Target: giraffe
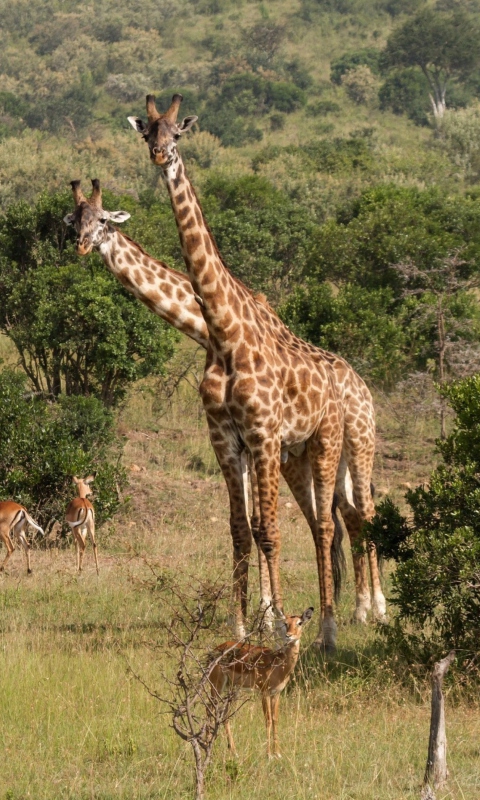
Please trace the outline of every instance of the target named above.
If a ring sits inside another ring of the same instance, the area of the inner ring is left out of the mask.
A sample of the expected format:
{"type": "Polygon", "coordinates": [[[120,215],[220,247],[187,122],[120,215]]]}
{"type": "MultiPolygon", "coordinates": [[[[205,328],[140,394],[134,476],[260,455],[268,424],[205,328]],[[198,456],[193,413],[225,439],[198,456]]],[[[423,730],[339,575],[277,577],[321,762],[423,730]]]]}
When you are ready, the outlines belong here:
{"type": "MultiPolygon", "coordinates": [[[[64,217],[64,222],[75,227],[77,234],[77,253],[85,257],[93,250],[98,251],[107,267],[123,285],[130,292],[153,312],[195,341],[206,350],[208,343],[208,330],[188,276],[174,270],[146,253],[143,248],[112,225],[111,221],[118,223],[125,221],[131,216],[125,211],[110,212],[103,208],[101,187],[98,179],[92,179],[92,192],[90,198],[84,197],[80,180],[71,181],[75,210],[64,217]]],[[[260,612],[267,617],[271,599],[269,576],[265,557],[260,547],[258,533],[260,523],[255,479],[251,468],[253,507],[251,526],[258,553],[260,585],[260,612]]],[[[301,484],[302,476],[296,476],[296,458],[287,464],[281,464],[281,469],[310,527],[315,518],[310,487],[305,491],[301,484]]],[[[248,505],[247,490],[244,502],[248,505]]],[[[336,548],[341,545],[337,537],[336,548]]]]}
{"type": "MultiPolygon", "coordinates": [[[[174,95],[167,113],[158,113],[153,95],[147,95],[148,124],[135,117],[128,120],[147,142],[152,161],[161,167],[172,204],[189,277],[200,304],[209,333],[206,367],[200,388],[212,443],[229,491],[234,559],[237,631],[241,636],[246,606],[246,592],[250,546],[245,508],[241,495],[240,454],[245,447],[252,455],[258,487],[260,522],[259,538],[268,566],[276,616],[284,615],[279,576],[279,555],[280,539],[277,521],[279,459],[288,464],[288,451],[301,458],[303,475],[313,478],[316,518],[313,525],[320,585],[321,623],[317,641],[327,649],[335,648],[336,628],[333,611],[332,574],[330,547],[334,531],[330,512],[335,486],[339,492],[339,505],[351,535],[358,533],[362,520],[372,518],[374,511],[370,482],[374,448],[374,420],[368,388],[344,361],[299,340],[288,330],[265,302],[259,302],[241,282],[234,278],[224,265],[177,150],[177,141],[198,119],[193,115],[176,124],[182,95],[174,95]],[[353,492],[347,491],[347,464],[350,469],[353,492]],[[349,425],[350,435],[343,437],[349,425]]],[[[365,563],[363,555],[356,562],[357,616],[362,617],[369,602],[365,585],[365,563]]],[[[385,601],[380,585],[374,546],[367,549],[378,616],[385,614],[385,601]]]]}

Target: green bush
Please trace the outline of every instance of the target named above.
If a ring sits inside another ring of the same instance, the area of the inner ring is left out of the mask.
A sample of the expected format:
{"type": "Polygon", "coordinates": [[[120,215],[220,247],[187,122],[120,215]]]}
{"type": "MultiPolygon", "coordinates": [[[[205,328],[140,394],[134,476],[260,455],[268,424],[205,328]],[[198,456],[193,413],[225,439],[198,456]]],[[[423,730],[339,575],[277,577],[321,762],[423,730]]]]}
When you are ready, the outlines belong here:
{"type": "Polygon", "coordinates": [[[406,361],[405,347],[407,338],[402,326],[402,320],[396,316],[393,296],[390,290],[368,290],[352,285],[342,286],[335,294],[330,284],[319,284],[311,280],[306,285],[297,287],[279,309],[280,316],[299,336],[316,345],[343,356],[363,377],[386,386],[392,385],[401,377],[406,361]]]}
{"type": "Polygon", "coordinates": [[[18,203],[11,206],[0,223],[0,329],[13,341],[20,357],[20,363],[37,391],[44,391],[56,397],[60,394],[93,394],[111,406],[122,398],[129,383],[149,374],[162,372],[165,362],[171,357],[177,336],[175,331],[134,299],[106,269],[98,254],[81,261],[74,256],[70,233],[63,223],[64,214],[71,209],[72,200],[70,194],[42,195],[34,206],[18,203]]]}
{"type": "Polygon", "coordinates": [[[408,68],[394,71],[387,77],[379,91],[380,109],[389,110],[396,114],[405,114],[418,125],[429,125],[429,116],[432,112],[431,105],[428,99],[428,83],[426,78],[417,68],[408,68]]]}
{"type": "MultiPolygon", "coordinates": [[[[435,188],[423,190],[387,185],[381,185],[363,192],[359,198],[342,206],[337,213],[337,217],[315,230],[306,274],[319,280],[350,281],[367,288],[391,287],[397,296],[401,296],[404,286],[397,271],[389,266],[403,261],[412,260],[420,269],[432,269],[439,260],[460,248],[464,260],[469,262],[472,270],[477,272],[480,267],[480,208],[474,200],[460,196],[450,196],[435,188]]],[[[333,151],[329,157],[339,159],[341,152],[333,151]]],[[[318,144],[321,153],[323,145],[328,153],[328,143],[318,144]]]]}
{"type": "Polygon", "coordinates": [[[355,52],[345,54],[331,62],[330,68],[331,70],[330,74],[332,83],[338,85],[342,85],[342,77],[351,70],[361,65],[369,67],[373,74],[380,74],[380,65],[381,51],[373,48],[366,48],[355,52]]]}
{"type": "Polygon", "coordinates": [[[95,397],[61,397],[57,403],[47,402],[44,398],[29,390],[25,375],[4,369],[0,374],[0,500],[10,499],[25,505],[44,527],[53,519],[62,520],[66,504],[75,493],[72,484],[72,475],[84,476],[95,471],[95,502],[96,516],[99,524],[112,515],[118,507],[117,485],[121,487],[125,480],[125,473],[118,463],[118,444],[115,439],[113,415],[95,397]]]}
{"type": "Polygon", "coordinates": [[[427,485],[408,492],[406,498],[411,509],[412,519],[408,522],[390,502],[384,501],[378,509],[378,514],[366,531],[367,536],[378,542],[379,549],[396,558],[397,567],[393,577],[393,601],[397,609],[396,620],[386,628],[386,636],[411,662],[435,660],[451,648],[455,648],[462,664],[477,656],[480,637],[480,520],[478,512],[480,504],[480,376],[476,375],[445,388],[443,392],[456,414],[453,431],[445,442],[439,443],[438,449],[444,460],[433,472],[427,485]]]}

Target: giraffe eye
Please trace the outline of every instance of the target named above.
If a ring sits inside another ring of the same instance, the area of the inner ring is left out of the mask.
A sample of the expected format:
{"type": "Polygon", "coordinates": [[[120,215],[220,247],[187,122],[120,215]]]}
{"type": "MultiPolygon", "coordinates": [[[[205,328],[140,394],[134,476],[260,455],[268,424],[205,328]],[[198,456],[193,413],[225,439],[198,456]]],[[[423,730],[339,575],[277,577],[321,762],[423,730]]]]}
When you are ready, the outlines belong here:
{"type": "Polygon", "coordinates": [[[108,221],[106,217],[102,217],[100,220],[101,223],[104,224],[108,221]]]}
{"type": "Polygon", "coordinates": [[[181,134],[179,133],[175,133],[173,137],[177,142],[180,138],[181,134]]]}

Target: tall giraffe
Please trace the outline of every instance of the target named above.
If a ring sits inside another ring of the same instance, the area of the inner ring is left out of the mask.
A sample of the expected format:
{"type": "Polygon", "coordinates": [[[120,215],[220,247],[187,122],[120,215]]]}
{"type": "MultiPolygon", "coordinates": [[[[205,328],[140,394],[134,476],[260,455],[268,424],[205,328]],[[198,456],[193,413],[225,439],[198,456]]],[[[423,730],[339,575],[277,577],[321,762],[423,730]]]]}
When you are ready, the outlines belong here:
{"type": "MultiPolygon", "coordinates": [[[[343,360],[302,342],[287,329],[266,303],[258,302],[244,285],[230,274],[222,261],[176,147],[177,139],[192,126],[198,117],[188,117],[178,125],[176,121],[182,97],[175,94],[168,112],[159,115],[152,95],[147,96],[148,125],[137,118],[128,119],[147,141],[153,162],[162,168],[179,232],[185,262],[209,332],[206,368],[200,389],[208,421],[210,437],[229,490],[237,604],[237,632],[243,631],[250,542],[241,488],[240,454],[246,446],[253,458],[258,485],[260,516],[260,542],[268,563],[274,607],[278,615],[283,614],[278,564],[280,540],[277,522],[279,459],[286,460],[290,449],[303,458],[303,473],[313,478],[316,510],[314,533],[319,574],[322,617],[318,640],[327,648],[335,648],[336,628],[333,612],[332,570],[330,555],[333,527],[330,511],[335,485],[339,491],[339,504],[350,533],[358,534],[362,520],[374,516],[370,485],[374,446],[374,423],[371,400],[367,387],[343,360]],[[352,474],[353,496],[349,497],[345,481],[347,464],[352,474]]],[[[368,549],[377,614],[383,616],[386,607],[380,585],[374,547],[368,549]]],[[[365,591],[359,598],[359,583],[365,588],[365,562],[360,555],[356,565],[358,617],[363,617],[369,600],[365,591]]]]}
{"type": "MultiPolygon", "coordinates": [[[[149,256],[142,247],[112,225],[111,221],[118,223],[125,221],[131,216],[125,211],[110,212],[103,208],[101,188],[98,179],[92,179],[92,195],[87,199],[83,193],[80,180],[71,181],[75,211],[64,216],[64,222],[75,227],[77,234],[77,254],[84,256],[95,250],[99,252],[107,267],[124,286],[130,292],[153,312],[194,340],[206,350],[208,343],[208,330],[188,276],[172,269],[162,262],[149,256]]],[[[315,512],[312,502],[311,479],[307,487],[302,486],[303,476],[302,461],[294,457],[287,463],[281,464],[281,470],[312,531],[315,523],[315,512]]],[[[261,549],[258,536],[259,523],[256,483],[251,470],[253,509],[251,521],[252,534],[258,548],[261,608],[266,614],[271,600],[270,581],[265,557],[261,549]]],[[[244,498],[247,505],[247,491],[244,498]]]]}

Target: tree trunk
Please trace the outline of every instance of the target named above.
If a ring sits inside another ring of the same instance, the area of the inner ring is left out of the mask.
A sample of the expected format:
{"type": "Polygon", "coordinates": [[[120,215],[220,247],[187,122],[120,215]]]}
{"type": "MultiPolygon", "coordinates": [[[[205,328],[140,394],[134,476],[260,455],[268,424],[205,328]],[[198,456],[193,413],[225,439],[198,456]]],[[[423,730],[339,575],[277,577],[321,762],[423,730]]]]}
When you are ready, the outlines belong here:
{"type": "Polygon", "coordinates": [[[444,659],[434,665],[432,676],[432,700],[429,742],[427,761],[421,796],[421,800],[435,800],[434,789],[439,789],[445,784],[448,774],[446,759],[446,739],[445,722],[444,699],[442,691],[443,678],[455,657],[455,652],[451,651],[444,659]]]}
{"type": "MultiPolygon", "coordinates": [[[[440,386],[443,386],[445,382],[445,357],[446,345],[445,324],[443,307],[441,298],[440,297],[437,312],[437,329],[438,339],[439,361],[439,382],[440,386]]],[[[440,416],[440,425],[441,429],[440,436],[443,441],[446,437],[446,402],[444,397],[441,397],[440,416]]]]}

